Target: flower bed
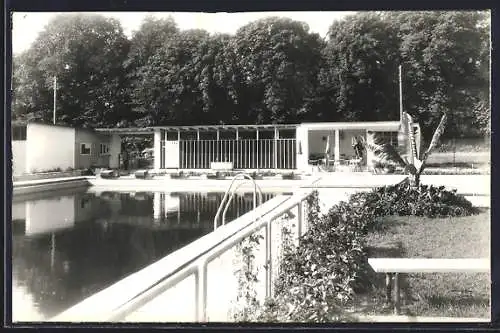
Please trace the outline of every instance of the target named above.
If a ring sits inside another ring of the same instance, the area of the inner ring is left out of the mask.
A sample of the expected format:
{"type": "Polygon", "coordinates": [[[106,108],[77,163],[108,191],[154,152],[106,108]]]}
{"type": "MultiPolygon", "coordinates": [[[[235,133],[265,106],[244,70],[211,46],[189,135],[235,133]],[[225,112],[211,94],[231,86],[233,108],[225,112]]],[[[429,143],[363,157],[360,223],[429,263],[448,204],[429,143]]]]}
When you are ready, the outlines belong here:
{"type": "Polygon", "coordinates": [[[427,216],[463,216],[477,213],[470,203],[463,197],[439,187],[423,186],[413,189],[404,182],[394,186],[388,186],[371,191],[353,194],[347,202],[341,202],[335,205],[324,215],[320,216],[317,191],[311,196],[308,215],[311,227],[301,238],[297,247],[291,249],[284,254],[280,267],[281,274],[275,284],[275,297],[267,300],[263,307],[255,307],[253,318],[257,321],[286,322],[318,322],[349,321],[354,319],[344,310],[352,305],[353,297],[358,293],[365,291],[371,283],[367,274],[367,256],[365,250],[365,238],[368,232],[378,227],[382,216],[421,214],[427,216]],[[420,206],[411,206],[418,202],[420,206]]]}

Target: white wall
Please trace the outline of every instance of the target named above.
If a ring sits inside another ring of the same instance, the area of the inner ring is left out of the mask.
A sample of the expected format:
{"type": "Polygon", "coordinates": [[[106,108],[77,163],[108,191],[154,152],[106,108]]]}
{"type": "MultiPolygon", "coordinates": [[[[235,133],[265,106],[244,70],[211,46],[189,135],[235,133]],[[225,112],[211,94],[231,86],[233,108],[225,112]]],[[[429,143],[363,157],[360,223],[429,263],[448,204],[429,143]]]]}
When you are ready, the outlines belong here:
{"type": "Polygon", "coordinates": [[[121,138],[118,134],[113,134],[110,139],[109,156],[109,168],[119,168],[119,156],[121,152],[121,138]]]}
{"type": "Polygon", "coordinates": [[[82,129],[76,129],[74,149],[75,155],[75,168],[80,169],[88,168],[93,167],[109,167],[109,154],[103,155],[100,154],[100,144],[110,144],[110,136],[97,133],[90,130],[82,129]],[[80,146],[83,142],[91,145],[91,151],[90,155],[80,155],[80,146]]]}
{"type": "Polygon", "coordinates": [[[75,129],[65,127],[40,124],[28,124],[27,128],[26,165],[26,172],[31,173],[34,171],[44,171],[57,168],[64,170],[68,168],[74,168],[75,129]]]}
{"type": "Polygon", "coordinates": [[[12,175],[17,176],[25,173],[26,169],[26,142],[28,141],[22,140],[17,141],[12,141],[12,175]]]}
{"type": "Polygon", "coordinates": [[[161,130],[158,129],[154,131],[154,169],[159,170],[161,167],[161,130]]]}
{"type": "Polygon", "coordinates": [[[333,157],[335,143],[335,139],[334,130],[329,131],[325,130],[309,130],[308,140],[309,144],[309,154],[324,154],[326,146],[327,140],[323,141],[323,137],[327,137],[330,136],[330,153],[333,157]]]}
{"type": "Polygon", "coordinates": [[[309,151],[309,140],[308,129],[302,126],[298,126],[296,130],[297,158],[297,169],[302,170],[306,169],[308,167],[309,151]]]}
{"type": "Polygon", "coordinates": [[[12,220],[25,220],[26,218],[26,202],[14,202],[16,203],[12,203],[12,220]]]}
{"type": "Polygon", "coordinates": [[[26,235],[30,235],[43,233],[47,233],[61,229],[73,227],[75,220],[75,195],[63,197],[26,202],[26,235]]]}
{"type": "Polygon", "coordinates": [[[361,137],[359,136],[366,138],[366,130],[345,130],[340,132],[342,132],[342,133],[340,137],[340,153],[345,155],[346,159],[354,158],[355,154],[354,150],[352,146],[352,138],[356,136],[357,137],[361,137]]]}

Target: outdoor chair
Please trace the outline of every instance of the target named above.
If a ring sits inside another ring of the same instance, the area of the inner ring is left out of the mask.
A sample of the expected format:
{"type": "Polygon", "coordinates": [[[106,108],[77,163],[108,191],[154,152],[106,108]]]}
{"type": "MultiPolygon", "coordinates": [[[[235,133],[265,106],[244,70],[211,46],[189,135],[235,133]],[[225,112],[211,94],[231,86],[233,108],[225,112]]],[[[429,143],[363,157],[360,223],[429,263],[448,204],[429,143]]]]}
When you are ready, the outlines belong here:
{"type": "Polygon", "coordinates": [[[117,176],[117,174],[115,170],[101,170],[99,174],[100,178],[106,179],[110,179],[118,177],[117,176]]]}
{"type": "Polygon", "coordinates": [[[139,170],[135,172],[135,178],[140,179],[145,179],[150,178],[150,176],[148,170],[139,170]]]}

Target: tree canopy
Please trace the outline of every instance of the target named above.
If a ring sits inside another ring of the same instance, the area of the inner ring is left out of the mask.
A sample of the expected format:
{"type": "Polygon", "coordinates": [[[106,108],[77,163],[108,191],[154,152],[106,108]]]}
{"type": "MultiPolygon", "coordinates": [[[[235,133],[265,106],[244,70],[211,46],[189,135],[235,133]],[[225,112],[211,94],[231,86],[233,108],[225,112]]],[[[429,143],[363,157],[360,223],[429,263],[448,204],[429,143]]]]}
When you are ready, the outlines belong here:
{"type": "Polygon", "coordinates": [[[252,22],[242,27],[233,35],[213,34],[200,30],[180,30],[172,18],[160,19],[148,16],[128,40],[118,21],[95,14],[58,15],[44,28],[30,49],[13,57],[13,119],[35,119],[47,122],[52,120],[53,77],[57,76],[57,122],[74,126],[179,125],[233,123],[292,123],[304,121],[342,121],[397,120],[399,113],[398,66],[403,68],[403,109],[421,123],[425,137],[437,126],[442,113],[448,114],[448,126],[444,136],[459,136],[489,132],[489,97],[490,21],[486,12],[465,11],[385,12],[360,13],[332,22],[326,39],[309,31],[307,24],[286,18],[270,17],[252,22]]]}

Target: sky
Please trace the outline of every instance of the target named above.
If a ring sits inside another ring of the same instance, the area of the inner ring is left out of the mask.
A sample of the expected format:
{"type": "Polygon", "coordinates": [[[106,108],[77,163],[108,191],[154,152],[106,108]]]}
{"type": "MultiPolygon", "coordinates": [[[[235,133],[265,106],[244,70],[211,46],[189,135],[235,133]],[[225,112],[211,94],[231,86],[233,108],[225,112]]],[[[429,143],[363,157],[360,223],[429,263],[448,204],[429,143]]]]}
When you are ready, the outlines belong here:
{"type": "MultiPolygon", "coordinates": [[[[126,35],[130,37],[133,31],[138,29],[143,19],[149,14],[158,17],[166,17],[171,15],[177,23],[180,30],[193,29],[203,29],[213,33],[235,33],[238,28],[255,20],[269,16],[275,16],[288,17],[295,20],[306,22],[309,26],[311,32],[315,32],[325,37],[329,27],[333,21],[341,19],[347,15],[354,14],[354,12],[274,12],[212,13],[163,12],[159,13],[137,12],[100,12],[101,15],[118,19],[121,23],[126,35]]],[[[14,54],[19,53],[29,48],[31,44],[52,18],[61,13],[49,12],[14,12],[12,20],[12,50],[14,54]]]]}

